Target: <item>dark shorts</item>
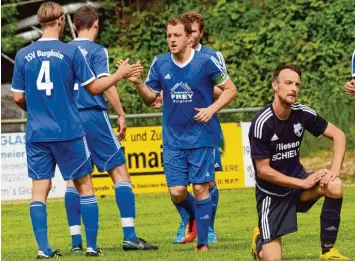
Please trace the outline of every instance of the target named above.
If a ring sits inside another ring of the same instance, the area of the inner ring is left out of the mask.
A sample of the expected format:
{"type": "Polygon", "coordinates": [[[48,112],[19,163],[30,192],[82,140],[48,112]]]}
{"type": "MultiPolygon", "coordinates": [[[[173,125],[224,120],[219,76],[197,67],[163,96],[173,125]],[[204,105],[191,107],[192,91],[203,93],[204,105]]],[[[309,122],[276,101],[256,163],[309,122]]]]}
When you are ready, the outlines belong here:
{"type": "MultiPolygon", "coordinates": [[[[256,197],[258,216],[258,225],[260,230],[262,242],[263,244],[267,243],[284,235],[298,231],[297,230],[297,212],[307,212],[318,200],[308,201],[300,201],[300,197],[304,190],[302,189],[292,189],[288,195],[282,197],[263,192],[263,191],[256,186],[256,197]]],[[[303,178],[304,180],[309,174],[304,171],[303,178]]]]}

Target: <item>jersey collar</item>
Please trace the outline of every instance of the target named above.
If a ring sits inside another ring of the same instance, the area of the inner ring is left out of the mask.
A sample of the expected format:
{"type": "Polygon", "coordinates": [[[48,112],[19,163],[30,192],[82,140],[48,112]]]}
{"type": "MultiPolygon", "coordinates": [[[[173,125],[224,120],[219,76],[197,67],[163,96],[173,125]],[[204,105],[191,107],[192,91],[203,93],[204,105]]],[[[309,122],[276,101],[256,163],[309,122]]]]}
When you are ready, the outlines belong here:
{"type": "Polygon", "coordinates": [[[202,44],[199,43],[199,45],[197,49],[195,50],[197,51],[201,51],[202,47],[202,44]]]}
{"type": "Polygon", "coordinates": [[[182,68],[188,65],[192,60],[194,56],[195,52],[195,50],[191,48],[191,54],[189,59],[184,63],[183,64],[179,63],[176,61],[175,60],[173,56],[173,54],[171,54],[171,58],[174,64],[180,68],[182,68]]]}
{"type": "Polygon", "coordinates": [[[76,38],[72,40],[75,41],[91,41],[92,42],[90,39],[86,38],[76,38]]]}
{"type": "Polygon", "coordinates": [[[56,40],[60,41],[58,39],[54,38],[41,38],[36,41],[50,41],[56,40]]]}

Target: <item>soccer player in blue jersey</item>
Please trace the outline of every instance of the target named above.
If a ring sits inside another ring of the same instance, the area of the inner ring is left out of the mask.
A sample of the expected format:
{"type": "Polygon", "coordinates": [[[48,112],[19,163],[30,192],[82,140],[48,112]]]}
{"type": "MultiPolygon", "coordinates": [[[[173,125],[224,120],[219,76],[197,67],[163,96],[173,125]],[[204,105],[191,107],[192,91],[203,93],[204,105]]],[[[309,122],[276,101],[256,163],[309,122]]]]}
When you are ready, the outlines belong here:
{"type": "MultiPolygon", "coordinates": [[[[192,31],[192,38],[191,47],[195,50],[211,56],[215,57],[225,72],[227,72],[225,62],[223,56],[220,52],[216,51],[201,44],[200,41],[203,35],[205,21],[203,16],[194,11],[190,11],[181,15],[190,22],[192,31]]],[[[175,243],[186,243],[194,241],[196,237],[196,229],[194,221],[190,219],[186,210],[173,202],[175,205],[180,215],[181,219],[180,225],[173,241],[175,243]]],[[[211,226],[209,227],[208,238],[208,244],[215,243],[217,240],[216,234],[214,228],[214,223],[218,204],[219,192],[215,181],[209,181],[209,187],[212,203],[212,209],[211,226]]],[[[218,147],[215,150],[215,171],[222,171],[221,156],[218,147]]],[[[156,109],[162,107],[162,92],[157,98],[151,106],[156,109]]],[[[218,98],[223,91],[217,87],[214,87],[214,97],[218,98]]],[[[221,140],[223,140],[222,132],[221,134],[221,140]]],[[[187,194],[191,194],[188,191],[187,194]]]]}
{"type": "Polygon", "coordinates": [[[355,49],[352,56],[352,74],[351,72],[352,76],[352,80],[349,81],[345,83],[344,88],[344,92],[349,95],[354,95],[355,93],[355,49]]]}
{"type": "Polygon", "coordinates": [[[26,146],[28,174],[33,181],[32,198],[30,205],[30,213],[33,229],[39,249],[37,258],[60,257],[60,250],[52,250],[49,243],[47,233],[47,220],[46,201],[51,185],[51,179],[54,175],[56,163],[58,165],[65,180],[73,179],[80,196],[80,206],[86,233],[88,256],[97,256],[101,252],[97,246],[98,218],[98,208],[92,185],[90,173],[92,172],[91,160],[79,114],[76,106],[73,87],[77,79],[91,94],[98,94],[104,92],[120,79],[141,72],[142,68],[138,65],[123,65],[113,74],[109,77],[96,80],[79,48],[73,45],[66,44],[58,40],[63,34],[65,20],[63,7],[52,2],[44,2],[38,10],[38,19],[43,27],[43,34],[42,38],[19,51],[16,56],[12,85],[13,99],[18,106],[28,112],[28,120],[26,128],[26,146]]]}
{"type": "Polygon", "coordinates": [[[258,227],[253,230],[252,253],[255,260],[282,260],[282,249],[281,236],[297,231],[297,212],[307,212],[321,197],[325,197],[320,219],[321,232],[320,237],[322,250],[319,258],[327,260],[348,260],[348,258],[340,254],[338,250],[333,247],[335,243],[340,223],[340,215],[343,198],[342,183],[339,177],[346,146],[346,137],[340,129],[325,120],[312,109],[295,101],[301,89],[301,70],[293,64],[282,64],[275,70],[272,83],[272,87],[274,91],[274,98],[273,103],[266,106],[258,112],[252,122],[249,133],[249,137],[251,149],[251,155],[256,173],[256,198],[259,221],[258,227]],[[306,172],[299,160],[300,149],[305,130],[317,137],[321,135],[333,140],[333,155],[332,164],[329,170],[325,169],[311,174],[306,172]]]}
{"type": "Polygon", "coordinates": [[[196,219],[198,242],[195,251],[208,250],[208,228],[211,224],[212,206],[208,182],[214,180],[214,149],[220,145],[220,125],[215,114],[230,102],[237,95],[237,91],[233,83],[214,57],[206,55],[191,48],[192,37],[191,25],[187,19],[180,17],[175,17],[167,22],[167,41],[170,52],[156,57],[152,63],[145,83],[139,78],[128,78],[134,84],[139,95],[147,106],[151,106],[161,91],[163,91],[163,147],[164,169],[169,190],[173,202],[187,210],[189,216],[196,219]],[[214,103],[213,94],[214,85],[223,90],[219,98],[214,103]],[[187,194],[187,185],[192,182],[195,199],[191,194],[187,194]]]}
{"type": "MultiPolygon", "coordinates": [[[[123,245],[123,250],[155,250],[159,248],[149,244],[142,239],[137,237],[134,226],[135,212],[135,198],[130,181],[130,177],[127,169],[125,157],[121,145],[113,131],[106,111],[108,107],[107,103],[103,95],[99,95],[93,96],[87,91],[76,84],[76,100],[87,141],[88,149],[90,150],[92,160],[100,172],[107,171],[114,183],[116,198],[116,202],[120,212],[124,236],[123,245]]],[[[78,46],[85,57],[96,78],[106,77],[110,76],[108,56],[107,50],[102,46],[95,43],[99,28],[99,12],[93,7],[89,5],[79,8],[74,14],[74,25],[75,29],[78,34],[78,38],[74,39],[70,44],[78,46]]],[[[78,198],[77,192],[72,181],[68,181],[67,190],[65,196],[65,202],[68,221],[72,238],[72,252],[82,251],[82,243],[80,225],[80,202],[78,198]]],[[[119,117],[120,133],[125,126],[124,114],[117,91],[115,86],[113,86],[104,93],[107,98],[119,117]]]]}

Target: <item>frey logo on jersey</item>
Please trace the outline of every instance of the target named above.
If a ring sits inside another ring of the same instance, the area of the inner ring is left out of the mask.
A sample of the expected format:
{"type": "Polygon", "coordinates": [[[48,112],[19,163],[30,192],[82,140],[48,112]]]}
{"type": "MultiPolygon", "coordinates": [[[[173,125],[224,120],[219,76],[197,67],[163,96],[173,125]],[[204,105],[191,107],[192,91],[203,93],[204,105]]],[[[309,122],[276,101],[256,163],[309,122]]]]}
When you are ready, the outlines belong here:
{"type": "Polygon", "coordinates": [[[174,103],[190,103],[192,102],[193,92],[189,86],[185,83],[180,82],[180,83],[175,84],[173,88],[169,91],[171,91],[171,99],[172,99],[174,103]]]}
{"type": "Polygon", "coordinates": [[[294,129],[294,133],[299,137],[301,137],[303,133],[303,127],[301,123],[296,123],[298,124],[293,125],[294,129]]]}

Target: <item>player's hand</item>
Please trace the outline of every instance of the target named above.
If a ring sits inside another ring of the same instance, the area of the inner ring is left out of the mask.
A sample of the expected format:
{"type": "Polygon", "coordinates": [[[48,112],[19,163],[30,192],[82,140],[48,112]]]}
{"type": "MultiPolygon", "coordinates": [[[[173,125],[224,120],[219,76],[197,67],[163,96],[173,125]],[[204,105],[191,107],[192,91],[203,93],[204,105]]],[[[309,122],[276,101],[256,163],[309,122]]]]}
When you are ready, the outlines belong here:
{"type": "Polygon", "coordinates": [[[118,133],[117,138],[118,136],[119,141],[121,141],[125,139],[127,126],[125,116],[119,116],[117,122],[118,133]]]}
{"type": "Polygon", "coordinates": [[[199,122],[205,123],[209,121],[213,116],[215,113],[215,111],[210,107],[206,107],[208,108],[195,108],[196,112],[197,110],[198,112],[194,117],[195,120],[199,122]]]}
{"type": "Polygon", "coordinates": [[[355,94],[355,79],[352,80],[347,82],[346,82],[344,86],[344,91],[347,95],[351,95],[355,94]]]}
{"type": "Polygon", "coordinates": [[[302,185],[300,186],[304,189],[309,189],[313,187],[318,184],[321,179],[325,176],[325,169],[323,169],[318,171],[314,173],[313,173],[306,178],[307,179],[302,180],[302,185]]]}
{"type": "Polygon", "coordinates": [[[139,61],[136,62],[138,63],[133,64],[129,64],[129,59],[127,59],[121,62],[117,62],[116,65],[117,69],[116,73],[120,75],[121,78],[125,78],[127,79],[131,77],[137,77],[143,70],[143,68],[139,61]]]}
{"type": "MultiPolygon", "coordinates": [[[[140,76],[141,72],[135,72],[137,73],[133,73],[129,76],[125,77],[127,80],[133,83],[137,83],[137,82],[141,81],[141,77],[140,76]]],[[[120,60],[116,62],[116,67],[124,66],[124,65],[128,64],[128,59],[124,60],[120,60]]],[[[140,60],[139,60],[134,64],[138,65],[142,65],[140,63],[140,60]]]]}
{"type": "Polygon", "coordinates": [[[332,181],[338,177],[340,176],[340,174],[335,172],[331,170],[326,169],[325,172],[325,174],[320,181],[320,183],[319,183],[321,187],[327,186],[327,184],[331,181],[332,181]]]}
{"type": "Polygon", "coordinates": [[[159,96],[157,96],[156,100],[152,103],[151,107],[154,109],[158,109],[162,108],[163,104],[163,94],[164,93],[160,92],[159,96]]]}

